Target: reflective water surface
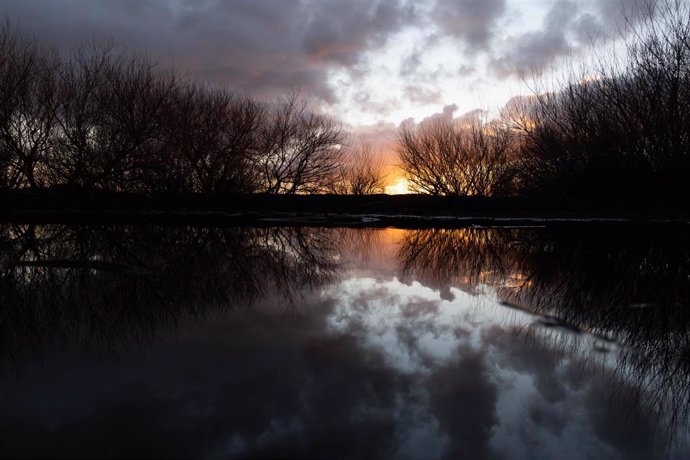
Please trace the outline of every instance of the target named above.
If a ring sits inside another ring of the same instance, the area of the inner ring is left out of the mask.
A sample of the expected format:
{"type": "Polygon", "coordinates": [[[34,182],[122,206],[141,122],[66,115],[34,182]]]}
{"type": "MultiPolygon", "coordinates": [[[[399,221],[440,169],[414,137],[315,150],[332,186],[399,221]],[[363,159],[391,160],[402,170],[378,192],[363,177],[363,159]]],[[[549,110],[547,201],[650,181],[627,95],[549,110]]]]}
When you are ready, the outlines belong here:
{"type": "Polygon", "coordinates": [[[573,225],[567,228],[457,229],[406,230],[384,229],[245,228],[2,225],[0,229],[0,455],[5,456],[250,458],[261,457],[360,458],[690,458],[690,238],[687,226],[573,225]]]}

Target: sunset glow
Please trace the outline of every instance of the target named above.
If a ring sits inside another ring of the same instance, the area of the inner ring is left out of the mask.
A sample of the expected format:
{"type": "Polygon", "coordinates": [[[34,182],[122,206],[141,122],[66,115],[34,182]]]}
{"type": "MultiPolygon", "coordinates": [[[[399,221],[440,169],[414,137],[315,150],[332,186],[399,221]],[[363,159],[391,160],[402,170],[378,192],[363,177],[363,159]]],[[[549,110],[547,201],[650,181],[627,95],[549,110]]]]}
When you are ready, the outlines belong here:
{"type": "Polygon", "coordinates": [[[393,184],[386,187],[386,193],[392,195],[408,194],[412,192],[409,187],[409,182],[403,177],[399,177],[393,184]]]}

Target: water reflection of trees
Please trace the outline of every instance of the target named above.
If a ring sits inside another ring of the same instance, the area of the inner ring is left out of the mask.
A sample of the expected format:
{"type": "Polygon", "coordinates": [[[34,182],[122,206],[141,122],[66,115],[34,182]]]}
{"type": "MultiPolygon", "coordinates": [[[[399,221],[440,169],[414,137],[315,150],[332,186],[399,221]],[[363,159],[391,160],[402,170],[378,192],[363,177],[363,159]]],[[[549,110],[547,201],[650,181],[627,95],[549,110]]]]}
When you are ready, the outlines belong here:
{"type": "Polygon", "coordinates": [[[490,231],[476,228],[458,229],[431,229],[406,232],[399,250],[402,275],[405,278],[411,277],[441,289],[451,283],[458,284],[470,291],[480,285],[502,283],[506,277],[515,271],[515,259],[509,256],[508,250],[515,237],[515,230],[490,231]]]}
{"type": "Polygon", "coordinates": [[[335,255],[339,243],[326,232],[318,229],[272,228],[261,229],[166,227],[86,227],[9,225],[0,227],[0,325],[3,332],[0,339],[0,362],[2,368],[19,366],[30,354],[40,354],[57,344],[68,342],[80,346],[108,349],[146,341],[163,328],[212,310],[247,305],[266,293],[275,292],[283,305],[289,305],[304,288],[315,287],[334,278],[338,262],[335,255]]]}
{"type": "Polygon", "coordinates": [[[512,306],[528,310],[543,317],[538,325],[570,333],[590,333],[615,340],[622,346],[617,367],[625,377],[635,381],[635,392],[628,395],[647,409],[657,410],[675,422],[686,423],[690,405],[690,241],[685,228],[666,227],[596,226],[575,226],[561,229],[475,229],[410,231],[403,238],[399,254],[403,276],[412,276],[440,288],[452,284],[472,292],[479,286],[493,285],[501,300],[512,306]]]}

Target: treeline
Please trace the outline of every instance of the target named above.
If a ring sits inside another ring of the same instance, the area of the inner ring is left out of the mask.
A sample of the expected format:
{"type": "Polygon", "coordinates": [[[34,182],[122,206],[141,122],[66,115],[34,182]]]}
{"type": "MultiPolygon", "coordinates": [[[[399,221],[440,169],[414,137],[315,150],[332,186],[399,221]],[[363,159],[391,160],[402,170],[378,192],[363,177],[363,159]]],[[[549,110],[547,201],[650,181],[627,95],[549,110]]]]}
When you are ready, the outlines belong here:
{"type": "Polygon", "coordinates": [[[271,103],[261,103],[228,90],[186,81],[171,70],[163,69],[146,56],[97,45],[79,48],[67,56],[16,35],[8,26],[0,29],[0,189],[67,187],[71,188],[142,192],[167,191],[266,193],[375,193],[383,190],[381,171],[372,157],[352,154],[351,135],[333,118],[311,111],[306,99],[294,94],[271,103]],[[350,157],[354,155],[359,159],[355,168],[350,157]]]}
{"type": "Polygon", "coordinates": [[[435,121],[401,127],[398,133],[398,151],[402,169],[416,191],[438,195],[526,195],[586,198],[663,197],[690,197],[690,186],[687,179],[690,172],[690,6],[680,1],[645,2],[634,14],[643,19],[628,27],[622,55],[600,56],[594,70],[577,74],[559,90],[554,92],[535,92],[534,96],[523,98],[506,109],[499,119],[486,122],[476,119],[462,124],[457,121],[435,121]]]}

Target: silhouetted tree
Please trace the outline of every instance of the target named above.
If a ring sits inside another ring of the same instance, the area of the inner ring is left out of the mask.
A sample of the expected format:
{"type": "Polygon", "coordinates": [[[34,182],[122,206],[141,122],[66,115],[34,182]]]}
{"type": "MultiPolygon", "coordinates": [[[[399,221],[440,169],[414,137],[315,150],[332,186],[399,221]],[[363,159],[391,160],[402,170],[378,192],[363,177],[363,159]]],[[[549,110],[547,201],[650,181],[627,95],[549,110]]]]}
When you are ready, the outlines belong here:
{"type": "Polygon", "coordinates": [[[435,120],[424,122],[416,126],[404,123],[398,131],[398,152],[401,168],[415,191],[437,195],[477,195],[484,196],[501,194],[508,190],[512,177],[511,163],[513,148],[513,138],[511,130],[499,124],[488,124],[477,119],[464,126],[457,121],[435,120]]]}
{"type": "Polygon", "coordinates": [[[61,66],[59,82],[59,99],[55,109],[57,127],[51,148],[49,165],[51,183],[92,188],[135,191],[144,188],[141,176],[164,160],[163,117],[175,88],[175,78],[171,75],[163,75],[147,57],[118,52],[114,47],[91,46],[76,50],[70,59],[61,66]]]}
{"type": "Polygon", "coordinates": [[[8,26],[0,29],[0,156],[0,187],[26,188],[61,186],[118,191],[266,192],[271,193],[311,193],[327,191],[338,181],[343,151],[349,137],[338,122],[331,118],[311,111],[305,99],[292,95],[273,104],[264,105],[226,90],[182,81],[172,72],[161,68],[144,55],[119,50],[113,46],[88,46],[77,48],[67,59],[60,59],[56,53],[14,35],[8,26]]]}
{"type": "Polygon", "coordinates": [[[595,75],[580,74],[555,92],[537,91],[528,104],[507,114],[516,129],[523,134],[517,169],[520,183],[526,192],[580,196],[690,196],[686,178],[690,170],[690,6],[680,1],[643,2],[635,13],[642,22],[630,22],[625,37],[625,53],[621,56],[603,56],[595,66],[595,75]]]}
{"type": "Polygon", "coordinates": [[[168,187],[201,192],[252,192],[258,190],[261,185],[252,162],[260,148],[259,131],[264,121],[264,108],[247,97],[239,97],[225,90],[216,90],[196,85],[190,85],[174,92],[165,125],[165,147],[173,165],[163,164],[161,174],[169,174],[168,187]]]}
{"type": "Polygon", "coordinates": [[[345,146],[348,142],[348,136],[339,123],[330,117],[310,112],[307,101],[293,93],[270,109],[260,131],[261,141],[255,160],[262,182],[262,190],[269,193],[293,194],[298,193],[318,193],[332,189],[338,178],[338,174],[345,146]]]}
{"type": "Polygon", "coordinates": [[[359,195],[384,193],[385,189],[384,184],[385,175],[383,172],[383,164],[381,158],[381,154],[372,150],[371,145],[364,144],[347,151],[341,161],[338,182],[334,185],[333,192],[341,194],[348,194],[359,195]]]}
{"type": "Polygon", "coordinates": [[[32,42],[17,38],[7,25],[0,28],[0,187],[34,187],[46,185],[45,179],[39,175],[46,167],[46,156],[55,127],[54,108],[56,101],[56,75],[58,60],[54,54],[32,42]]]}

